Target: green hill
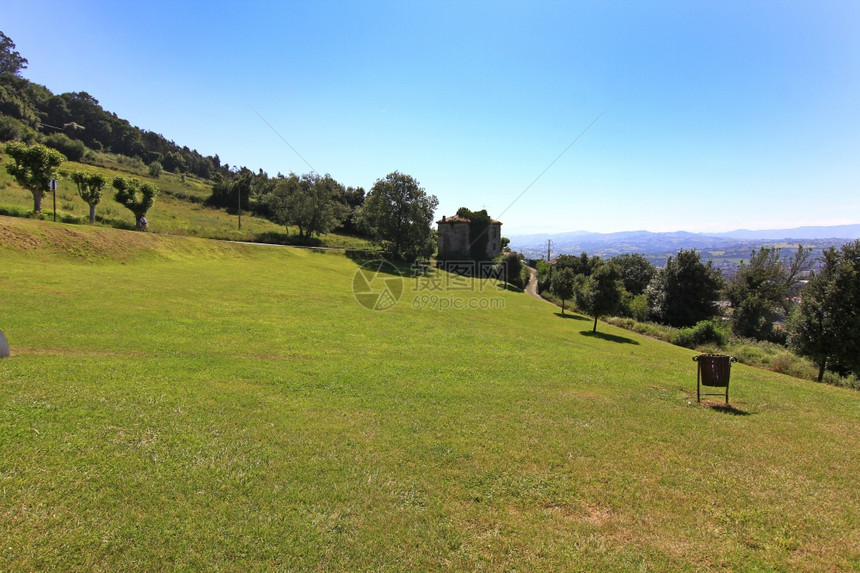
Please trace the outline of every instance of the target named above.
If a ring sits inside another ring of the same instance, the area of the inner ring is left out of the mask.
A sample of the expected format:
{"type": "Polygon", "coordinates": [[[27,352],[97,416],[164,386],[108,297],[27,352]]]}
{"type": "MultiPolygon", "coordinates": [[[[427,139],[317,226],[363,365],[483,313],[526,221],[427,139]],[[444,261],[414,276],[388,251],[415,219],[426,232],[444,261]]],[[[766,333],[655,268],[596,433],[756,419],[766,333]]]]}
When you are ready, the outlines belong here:
{"type": "MultiPolygon", "coordinates": [[[[362,260],[351,254],[250,245],[0,217],[0,325],[13,351],[0,365],[0,570],[392,570],[723,571],[854,570],[860,568],[860,499],[858,495],[860,394],[738,365],[732,371],[731,408],[695,404],[695,353],[603,324],[596,336],[584,317],[562,318],[555,307],[486,280],[468,284],[442,272],[421,279],[399,278],[404,296],[386,312],[361,307],[353,293],[362,260]]],[[[397,274],[378,276],[397,292],[397,274]]]]}
{"type": "MultiPolygon", "coordinates": [[[[287,243],[295,241],[296,228],[288,229],[269,220],[244,214],[242,218],[242,230],[238,229],[238,216],[229,214],[222,209],[208,207],[203,204],[211,193],[211,183],[189,176],[184,177],[166,172],[156,179],[150,177],[144,164],[125,157],[98,153],[94,165],[67,161],[61,167],[57,195],[57,221],[83,224],[88,223],[88,205],[79,197],[75,185],[67,175],[77,170],[102,173],[109,182],[116,176],[137,178],[158,187],[161,192],[148,215],[149,229],[155,233],[244,241],[287,243]]],[[[11,160],[0,153],[0,214],[23,216],[33,210],[32,194],[18,185],[5,169],[5,162],[11,160]]],[[[98,224],[123,228],[134,228],[134,217],[130,211],[113,199],[113,190],[109,184],[97,209],[98,224]]],[[[371,247],[368,240],[336,233],[321,236],[319,244],[323,246],[365,249],[371,247]]],[[[48,194],[43,201],[43,216],[48,220],[53,220],[52,196],[48,194]]]]}

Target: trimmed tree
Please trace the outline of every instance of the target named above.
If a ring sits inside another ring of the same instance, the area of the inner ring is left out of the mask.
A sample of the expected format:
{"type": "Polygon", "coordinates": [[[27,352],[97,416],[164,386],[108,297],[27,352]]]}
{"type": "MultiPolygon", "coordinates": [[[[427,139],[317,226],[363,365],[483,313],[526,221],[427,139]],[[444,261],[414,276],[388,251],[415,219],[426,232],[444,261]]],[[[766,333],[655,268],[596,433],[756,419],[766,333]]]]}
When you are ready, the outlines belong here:
{"type": "Polygon", "coordinates": [[[15,162],[6,165],[7,172],[14,177],[17,183],[31,192],[34,199],[34,215],[41,216],[41,208],[42,199],[49,190],[50,180],[57,177],[57,168],[65,161],[65,157],[59,152],[39,144],[30,146],[17,142],[6,143],[4,150],[15,162]]]}
{"type": "Polygon", "coordinates": [[[158,188],[147,183],[141,184],[138,179],[133,178],[127,180],[121,177],[114,177],[112,184],[116,191],[114,195],[115,200],[130,210],[135,215],[135,223],[139,230],[144,230],[140,222],[145,216],[148,211],[153,205],[156,197],[159,193],[158,188]]]}
{"type": "Polygon", "coordinates": [[[95,224],[95,212],[96,206],[101,200],[103,190],[107,182],[104,176],[98,173],[85,173],[76,171],[71,176],[72,181],[74,182],[78,190],[79,196],[90,206],[89,220],[91,224],[95,224]]]}

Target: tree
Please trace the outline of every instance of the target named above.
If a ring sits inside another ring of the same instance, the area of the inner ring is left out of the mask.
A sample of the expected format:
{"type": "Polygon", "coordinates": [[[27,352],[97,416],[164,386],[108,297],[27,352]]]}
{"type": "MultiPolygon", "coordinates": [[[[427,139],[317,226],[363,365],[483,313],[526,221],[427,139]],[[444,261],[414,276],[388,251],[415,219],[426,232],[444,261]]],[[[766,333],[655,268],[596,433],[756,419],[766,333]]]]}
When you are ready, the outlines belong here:
{"type": "Polygon", "coordinates": [[[436,246],[433,240],[432,225],[434,212],[438,204],[438,199],[433,195],[428,195],[416,180],[410,176],[396,171],[376,181],[365,201],[362,211],[361,218],[374,243],[381,246],[390,256],[407,261],[413,261],[419,257],[430,257],[435,250],[436,246]]]}
{"type": "Polygon", "coordinates": [[[344,233],[352,235],[357,235],[361,233],[360,226],[359,215],[361,206],[364,204],[366,194],[364,188],[360,187],[347,187],[339,186],[340,190],[338,198],[346,210],[346,215],[337,228],[344,233]]]}
{"type": "Polygon", "coordinates": [[[95,210],[96,206],[101,200],[103,190],[106,185],[106,180],[104,176],[98,173],[85,173],[77,171],[70,175],[78,190],[79,196],[89,205],[90,209],[89,220],[91,224],[95,224],[95,210]]]}
{"type": "Polygon", "coordinates": [[[57,151],[38,144],[29,147],[19,142],[12,142],[5,145],[5,152],[13,158],[14,162],[6,165],[7,172],[15,178],[19,185],[27,189],[33,194],[34,202],[34,215],[41,216],[41,202],[45,193],[49,191],[50,180],[57,177],[57,169],[66,158],[57,151]]]}
{"type": "Polygon", "coordinates": [[[773,324],[777,317],[788,312],[790,297],[797,293],[802,273],[807,272],[811,266],[810,251],[800,246],[794,256],[788,263],[781,258],[781,249],[764,247],[751,253],[749,264],[742,262],[735,276],[730,280],[726,289],[726,294],[733,307],[732,330],[736,335],[766,340],[773,337],[773,324]]]}
{"type": "Polygon", "coordinates": [[[569,299],[573,296],[576,277],[570,268],[557,269],[553,274],[551,280],[551,291],[562,300],[562,314],[564,314],[565,306],[565,300],[569,299]]]}
{"type": "Polygon", "coordinates": [[[273,190],[266,196],[265,201],[275,220],[285,226],[294,225],[298,227],[300,239],[309,240],[314,234],[329,233],[347,214],[347,210],[338,199],[342,186],[327,174],[323,177],[309,172],[300,177],[294,174],[278,180],[273,190]]]}
{"type": "Polygon", "coordinates": [[[643,293],[652,279],[656,271],[655,267],[641,254],[636,253],[634,254],[624,254],[613,257],[610,261],[617,266],[625,289],[632,295],[636,296],[643,293]]]}
{"type": "Polygon", "coordinates": [[[596,332],[598,317],[614,314],[621,300],[623,285],[620,279],[619,269],[613,264],[602,264],[589,276],[580,275],[576,291],[576,303],[579,308],[594,319],[593,332],[596,332]]]}
{"type": "Polygon", "coordinates": [[[819,272],[813,274],[809,282],[801,291],[801,302],[792,314],[789,321],[789,343],[796,352],[813,360],[819,368],[818,381],[822,380],[828,366],[843,372],[852,371],[856,374],[860,373],[860,240],[842,246],[840,251],[831,248],[823,253],[823,264],[819,272]]]}
{"type": "Polygon", "coordinates": [[[522,270],[524,266],[519,254],[518,253],[508,252],[503,257],[499,264],[501,270],[505,278],[505,281],[516,287],[521,289],[525,287],[522,270]]]}
{"type": "Polygon", "coordinates": [[[139,181],[134,178],[127,180],[121,177],[114,177],[112,185],[116,190],[114,197],[116,201],[120,203],[130,210],[135,215],[135,221],[139,229],[144,229],[140,222],[145,216],[148,211],[153,205],[156,197],[159,193],[158,188],[147,183],[141,185],[139,181]]]}
{"type": "Polygon", "coordinates": [[[537,272],[537,282],[538,280],[537,288],[538,292],[543,292],[547,290],[551,290],[551,285],[552,267],[546,260],[540,259],[535,262],[535,268],[537,272]]]}
{"type": "Polygon", "coordinates": [[[646,290],[651,316],[659,322],[677,327],[692,326],[702,320],[706,320],[716,315],[718,311],[716,304],[723,284],[723,279],[719,269],[713,268],[711,260],[706,264],[701,262],[699,254],[693,249],[679,251],[675,257],[669,257],[666,266],[657,272],[646,290]]]}
{"type": "Polygon", "coordinates": [[[596,255],[590,258],[585,251],[578,257],[571,255],[561,255],[556,258],[554,265],[556,269],[570,268],[575,275],[580,275],[589,276],[604,262],[596,255]]]}
{"type": "Polygon", "coordinates": [[[243,210],[250,210],[250,203],[255,175],[251,170],[243,167],[237,173],[229,172],[224,176],[216,174],[210,197],[206,199],[205,204],[211,206],[223,207],[230,213],[237,213],[240,205],[243,210]]]}
{"type": "Polygon", "coordinates": [[[21,69],[26,69],[28,64],[28,60],[22,57],[19,52],[15,50],[15,43],[0,30],[0,74],[10,74],[16,76],[20,76],[21,69]]]}

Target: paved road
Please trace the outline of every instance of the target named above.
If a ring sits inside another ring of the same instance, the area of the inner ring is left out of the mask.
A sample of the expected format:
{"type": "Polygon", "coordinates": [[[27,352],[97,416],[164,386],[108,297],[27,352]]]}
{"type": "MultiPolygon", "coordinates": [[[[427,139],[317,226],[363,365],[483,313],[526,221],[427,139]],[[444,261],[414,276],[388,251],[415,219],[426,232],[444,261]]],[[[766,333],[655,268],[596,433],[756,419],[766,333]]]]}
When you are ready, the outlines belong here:
{"type": "Polygon", "coordinates": [[[537,289],[538,284],[537,277],[537,273],[536,269],[529,267],[530,273],[530,280],[526,286],[525,291],[530,295],[544,302],[555,305],[551,302],[544,299],[538,294],[537,289]]]}
{"type": "Polygon", "coordinates": [[[282,247],[299,248],[317,250],[346,251],[377,252],[379,251],[375,249],[365,249],[345,247],[333,247],[317,246],[297,245],[256,242],[228,240],[222,239],[215,239],[222,242],[226,242],[240,244],[260,246],[282,247]]]}

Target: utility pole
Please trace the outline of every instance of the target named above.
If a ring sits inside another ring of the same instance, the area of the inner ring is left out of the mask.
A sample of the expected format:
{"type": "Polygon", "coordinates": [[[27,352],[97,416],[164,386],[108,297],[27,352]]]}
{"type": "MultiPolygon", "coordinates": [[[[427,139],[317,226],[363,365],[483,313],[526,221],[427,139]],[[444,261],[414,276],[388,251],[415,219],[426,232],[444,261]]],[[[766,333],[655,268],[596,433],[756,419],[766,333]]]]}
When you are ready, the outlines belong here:
{"type": "Polygon", "coordinates": [[[53,178],[49,181],[49,186],[53,193],[53,222],[56,222],[56,216],[57,218],[56,210],[57,212],[56,203],[56,198],[57,180],[53,178]]]}
{"type": "Polygon", "coordinates": [[[547,260],[549,273],[548,271],[548,276],[551,280],[552,274],[552,265],[550,264],[551,258],[551,249],[552,243],[551,239],[547,239],[547,260]]]}
{"type": "Polygon", "coordinates": [[[237,189],[238,213],[238,230],[241,230],[241,190],[240,190],[238,185],[235,185],[236,189],[237,189]]]}

